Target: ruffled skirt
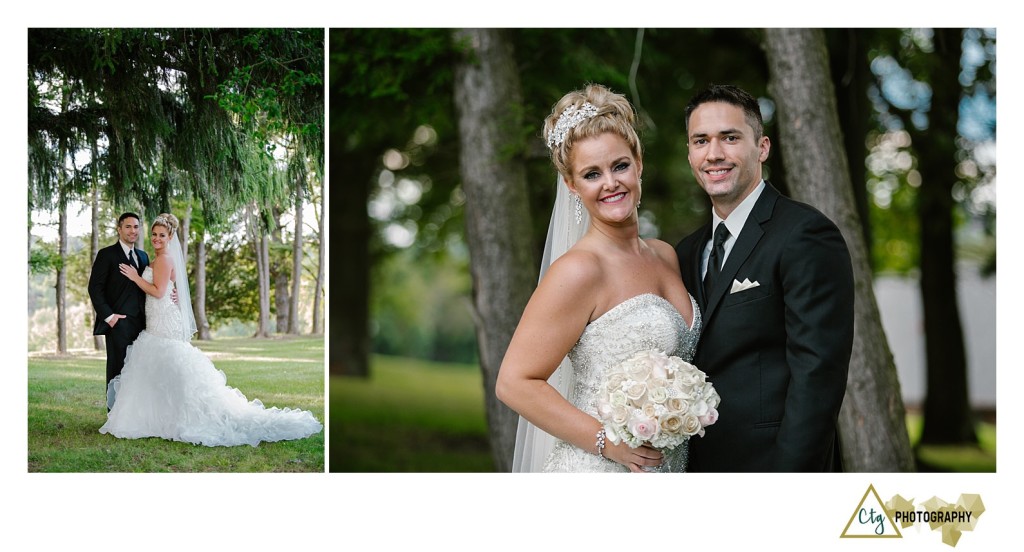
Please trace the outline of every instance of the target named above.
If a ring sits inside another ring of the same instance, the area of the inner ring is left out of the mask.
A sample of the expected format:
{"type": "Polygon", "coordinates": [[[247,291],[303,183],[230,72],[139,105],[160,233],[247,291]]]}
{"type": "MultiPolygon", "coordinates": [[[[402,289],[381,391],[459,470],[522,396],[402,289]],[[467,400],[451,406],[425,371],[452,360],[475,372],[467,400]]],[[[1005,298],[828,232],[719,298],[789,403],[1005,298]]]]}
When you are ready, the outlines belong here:
{"type": "Polygon", "coordinates": [[[227,385],[225,373],[214,366],[208,357],[189,343],[157,336],[144,330],[129,348],[122,373],[109,384],[108,393],[113,404],[106,423],[98,431],[122,438],[160,437],[166,439],[210,446],[256,445],[262,441],[269,442],[304,438],[322,431],[323,426],[309,411],[287,408],[266,408],[258,398],[250,401],[239,390],[227,385]]]}

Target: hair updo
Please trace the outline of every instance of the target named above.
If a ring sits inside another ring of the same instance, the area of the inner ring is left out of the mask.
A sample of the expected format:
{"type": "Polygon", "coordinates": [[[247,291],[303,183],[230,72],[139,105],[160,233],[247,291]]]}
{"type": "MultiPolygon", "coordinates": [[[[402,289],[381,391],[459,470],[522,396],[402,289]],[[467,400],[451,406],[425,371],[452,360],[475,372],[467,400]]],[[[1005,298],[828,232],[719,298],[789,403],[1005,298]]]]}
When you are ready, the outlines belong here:
{"type": "Polygon", "coordinates": [[[169,234],[174,234],[179,226],[179,221],[173,214],[167,213],[162,213],[154,219],[151,227],[161,226],[167,229],[169,234]]]}
{"type": "Polygon", "coordinates": [[[551,160],[557,171],[571,181],[571,157],[572,149],[576,141],[600,135],[607,132],[612,132],[623,138],[638,161],[642,161],[642,148],[636,128],[636,116],[632,106],[624,95],[613,92],[605,86],[598,84],[589,84],[582,90],[570,91],[556,103],[544,123],[544,137],[548,140],[556,129],[559,119],[567,109],[581,110],[586,102],[590,104],[598,111],[595,115],[583,119],[567,130],[560,144],[550,145],[551,160]]]}

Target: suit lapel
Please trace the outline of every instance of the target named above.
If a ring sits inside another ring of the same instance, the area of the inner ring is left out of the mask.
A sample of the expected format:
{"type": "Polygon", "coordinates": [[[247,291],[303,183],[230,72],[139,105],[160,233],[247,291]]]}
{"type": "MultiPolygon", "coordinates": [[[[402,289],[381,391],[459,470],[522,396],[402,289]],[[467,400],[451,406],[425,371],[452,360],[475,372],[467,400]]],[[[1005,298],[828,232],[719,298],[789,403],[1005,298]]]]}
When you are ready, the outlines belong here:
{"type": "Polygon", "coordinates": [[[136,270],[140,276],[143,272],[145,268],[143,262],[142,257],[140,254],[140,249],[133,247],[134,256],[136,260],[136,270]]]}
{"type": "Polygon", "coordinates": [[[729,290],[740,268],[746,261],[765,233],[761,226],[770,219],[779,194],[768,182],[756,202],[727,258],[720,276],[708,294],[707,306],[703,313],[706,323],[713,317],[717,307],[729,290]]]}
{"type": "Polygon", "coordinates": [[[690,253],[689,266],[691,273],[691,280],[694,284],[696,295],[698,301],[698,305],[703,311],[707,302],[707,298],[702,283],[701,270],[703,251],[710,239],[711,229],[711,224],[709,223],[702,227],[699,239],[695,241],[694,245],[690,253]]]}

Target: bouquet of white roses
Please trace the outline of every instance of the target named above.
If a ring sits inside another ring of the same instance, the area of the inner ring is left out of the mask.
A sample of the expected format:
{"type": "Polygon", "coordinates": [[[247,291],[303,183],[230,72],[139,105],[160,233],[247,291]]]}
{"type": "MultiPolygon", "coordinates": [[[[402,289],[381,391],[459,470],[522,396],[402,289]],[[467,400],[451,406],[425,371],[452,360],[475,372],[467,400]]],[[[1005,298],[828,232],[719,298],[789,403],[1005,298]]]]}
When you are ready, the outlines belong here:
{"type": "Polygon", "coordinates": [[[720,396],[701,370],[677,357],[667,355],[659,351],[643,351],[611,369],[606,375],[599,392],[598,417],[603,424],[608,439],[617,444],[622,440],[635,449],[646,442],[658,449],[672,449],[695,435],[704,436],[704,428],[717,422],[720,396]]]}

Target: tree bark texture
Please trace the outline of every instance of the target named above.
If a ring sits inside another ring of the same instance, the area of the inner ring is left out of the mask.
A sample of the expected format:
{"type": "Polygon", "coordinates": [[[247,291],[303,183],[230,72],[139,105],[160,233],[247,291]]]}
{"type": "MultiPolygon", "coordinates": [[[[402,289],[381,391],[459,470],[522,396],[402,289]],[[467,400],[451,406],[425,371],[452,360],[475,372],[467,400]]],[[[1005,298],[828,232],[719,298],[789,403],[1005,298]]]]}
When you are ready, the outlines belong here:
{"type": "Polygon", "coordinates": [[[322,303],[322,296],[324,284],[325,239],[324,228],[326,198],[324,180],[321,175],[320,182],[321,182],[320,201],[320,215],[318,221],[317,271],[314,290],[313,323],[312,334],[321,336],[324,332],[323,316],[321,315],[322,303]]]}
{"type": "Polygon", "coordinates": [[[871,120],[872,108],[868,94],[871,77],[865,31],[857,29],[836,29],[831,31],[835,48],[830,48],[832,77],[836,90],[840,127],[843,131],[844,146],[849,164],[853,195],[867,249],[869,265],[873,267],[873,260],[870,253],[873,240],[870,221],[866,159],[868,152],[866,140],[871,120]]]}
{"type": "Polygon", "coordinates": [[[282,226],[279,222],[281,215],[278,209],[274,207],[273,212],[272,232],[269,239],[273,244],[274,254],[270,256],[270,275],[274,283],[275,324],[277,333],[288,333],[289,329],[290,290],[289,277],[287,266],[287,260],[282,254],[286,247],[282,233],[282,226]]]}
{"type": "Polygon", "coordinates": [[[303,243],[303,192],[305,185],[304,176],[296,189],[294,228],[294,235],[292,251],[292,265],[291,300],[288,313],[288,329],[287,333],[296,335],[300,334],[299,313],[299,307],[302,275],[303,243]]]}
{"type": "Polygon", "coordinates": [[[927,366],[926,393],[921,444],[960,444],[977,442],[969,399],[966,354],[957,294],[953,212],[954,208],[953,188],[956,183],[957,125],[962,87],[959,82],[962,50],[962,29],[934,29],[934,68],[930,80],[932,97],[928,128],[924,131],[909,127],[921,177],[917,205],[920,226],[921,284],[927,366]]]}
{"type": "Polygon", "coordinates": [[[254,337],[269,337],[270,297],[269,244],[267,233],[261,226],[260,217],[254,208],[250,208],[248,219],[248,228],[254,249],[256,262],[259,306],[257,329],[254,337]]]}
{"type": "Polygon", "coordinates": [[[883,330],[874,292],[867,248],[853,198],[849,170],[837,113],[836,96],[830,77],[824,34],[820,29],[766,29],[765,47],[770,69],[769,92],[777,103],[780,140],[784,145],[786,173],[794,177],[788,184],[794,198],[816,207],[838,225],[849,248],[855,276],[855,334],[846,395],[839,419],[844,466],[848,472],[889,472],[912,471],[914,467],[905,420],[905,411],[895,365],[883,330]]]}
{"type": "Polygon", "coordinates": [[[511,154],[521,133],[521,88],[511,46],[499,29],[466,29],[455,31],[455,39],[469,47],[455,69],[455,101],[460,139],[460,171],[466,199],[465,207],[466,235],[469,247],[477,337],[484,382],[487,417],[496,469],[509,472],[514,446],[518,415],[498,400],[494,392],[496,377],[506,350],[536,282],[535,264],[530,244],[531,228],[524,166],[521,160],[511,154]]]}
{"type": "MultiPolygon", "coordinates": [[[[90,251],[90,267],[94,261],[99,249],[99,188],[94,175],[93,179],[91,193],[91,228],[90,251]]],[[[92,337],[95,351],[101,351],[105,350],[105,337],[100,335],[92,337]]],[[[91,316],[87,314],[86,327],[89,328],[93,326],[93,321],[91,318],[96,316],[95,311],[90,309],[91,316]]],[[[98,159],[97,146],[93,143],[92,151],[93,155],[92,159],[98,159]]]]}
{"type": "Polygon", "coordinates": [[[57,354],[64,354],[68,353],[67,344],[67,323],[66,290],[67,268],[68,261],[67,252],[68,239],[67,228],[68,223],[66,201],[63,190],[60,203],[58,207],[59,211],[59,254],[60,264],[58,268],[55,288],[57,313],[57,354]]]}
{"type": "Polygon", "coordinates": [[[205,242],[205,231],[202,235],[198,236],[194,249],[195,253],[193,308],[196,321],[198,336],[199,340],[211,340],[209,321],[205,312],[206,294],[206,266],[207,254],[205,242]]]}

